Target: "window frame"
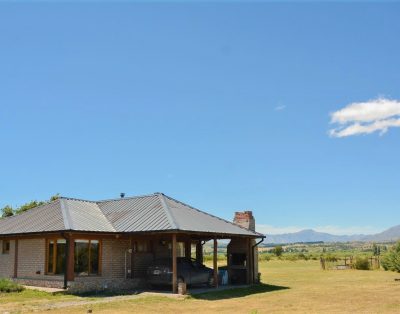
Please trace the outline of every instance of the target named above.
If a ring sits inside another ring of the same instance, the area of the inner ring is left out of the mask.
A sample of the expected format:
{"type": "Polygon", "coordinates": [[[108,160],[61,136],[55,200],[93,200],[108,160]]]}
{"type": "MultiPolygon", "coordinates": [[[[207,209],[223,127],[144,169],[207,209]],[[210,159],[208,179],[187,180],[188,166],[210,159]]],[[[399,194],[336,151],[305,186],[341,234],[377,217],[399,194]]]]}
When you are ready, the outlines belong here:
{"type": "MultiPolygon", "coordinates": [[[[76,273],[74,268],[74,276],[81,277],[88,277],[101,276],[102,272],[102,240],[100,239],[88,238],[80,237],[75,239],[70,239],[70,241],[73,241],[74,251],[74,265],[75,263],[75,241],[79,240],[83,240],[88,241],[89,257],[88,263],[89,263],[88,267],[88,271],[89,271],[88,275],[80,275],[76,273]],[[90,259],[91,251],[90,249],[91,241],[98,241],[99,248],[98,257],[98,274],[90,274],[91,266],[90,259]]],[[[66,240],[61,237],[53,237],[51,238],[46,238],[45,246],[45,274],[48,275],[62,276],[63,274],[55,274],[57,259],[57,240],[66,240]],[[53,252],[52,271],[49,270],[49,245],[52,240],[53,242],[53,252]]],[[[66,251],[70,249],[67,246],[66,251]]]]}
{"type": "Polygon", "coordinates": [[[11,240],[2,239],[2,254],[4,255],[8,255],[10,254],[11,244],[11,240]]]}
{"type": "Polygon", "coordinates": [[[145,239],[141,240],[138,240],[134,241],[134,253],[139,254],[145,254],[152,253],[153,251],[152,245],[152,241],[145,239]],[[142,245],[146,248],[143,250],[139,250],[139,246],[142,245]]]}
{"type": "MultiPolygon", "coordinates": [[[[57,241],[60,240],[65,240],[65,239],[60,237],[56,237],[54,238],[47,238],[46,241],[46,247],[45,254],[46,252],[45,259],[45,274],[48,275],[52,275],[61,276],[65,275],[63,273],[57,274],[56,275],[57,263],[57,241]],[[49,267],[49,256],[50,252],[49,249],[49,245],[52,240],[53,242],[53,250],[52,265],[52,269],[50,272],[49,267]]],[[[68,249],[66,245],[66,250],[68,249]]]]}
{"type": "Polygon", "coordinates": [[[92,238],[78,237],[80,238],[73,239],[74,243],[74,265],[75,263],[75,241],[84,240],[84,241],[88,241],[88,273],[87,275],[77,274],[74,268],[74,275],[77,277],[92,277],[101,276],[102,274],[102,240],[97,238],[92,238]],[[91,274],[91,266],[92,268],[91,261],[91,242],[93,241],[97,241],[98,243],[99,248],[98,253],[98,273],[96,274],[91,274]]]}

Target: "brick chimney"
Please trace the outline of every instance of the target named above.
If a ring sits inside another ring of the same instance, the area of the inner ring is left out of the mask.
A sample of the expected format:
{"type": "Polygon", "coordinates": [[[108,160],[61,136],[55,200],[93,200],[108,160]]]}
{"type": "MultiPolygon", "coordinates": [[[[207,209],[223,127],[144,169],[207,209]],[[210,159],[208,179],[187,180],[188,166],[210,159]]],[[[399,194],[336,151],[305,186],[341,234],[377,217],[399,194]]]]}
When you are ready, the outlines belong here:
{"type": "Polygon", "coordinates": [[[253,216],[252,211],[246,211],[242,212],[235,212],[235,216],[233,222],[238,225],[247,229],[252,230],[250,231],[255,231],[255,220],[253,216]]]}

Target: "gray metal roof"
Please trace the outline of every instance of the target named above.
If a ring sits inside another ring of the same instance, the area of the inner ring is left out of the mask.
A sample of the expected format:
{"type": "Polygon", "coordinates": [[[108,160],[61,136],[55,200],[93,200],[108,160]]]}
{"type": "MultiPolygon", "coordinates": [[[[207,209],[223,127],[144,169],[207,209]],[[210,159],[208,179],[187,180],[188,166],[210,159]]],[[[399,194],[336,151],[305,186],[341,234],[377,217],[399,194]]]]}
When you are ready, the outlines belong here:
{"type": "Polygon", "coordinates": [[[108,232],[119,232],[182,231],[200,232],[233,235],[239,235],[259,237],[264,235],[249,230],[217,217],[206,213],[176,200],[161,193],[156,193],[150,195],[109,200],[96,202],[62,197],[55,201],[35,208],[21,214],[0,220],[0,235],[74,230],[73,231],[108,232]]]}

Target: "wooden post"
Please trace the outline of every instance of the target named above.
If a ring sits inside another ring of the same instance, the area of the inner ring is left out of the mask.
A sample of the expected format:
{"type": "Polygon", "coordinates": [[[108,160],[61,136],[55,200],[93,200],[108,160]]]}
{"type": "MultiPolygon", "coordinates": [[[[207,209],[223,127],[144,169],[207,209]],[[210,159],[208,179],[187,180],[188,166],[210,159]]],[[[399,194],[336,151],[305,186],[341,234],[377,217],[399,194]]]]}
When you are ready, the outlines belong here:
{"type": "Polygon", "coordinates": [[[172,237],[172,291],[174,294],[177,293],[177,247],[176,234],[173,234],[172,237]]]}
{"type": "Polygon", "coordinates": [[[217,247],[217,240],[218,239],[214,238],[214,243],[213,262],[213,266],[214,274],[213,272],[214,278],[214,285],[216,289],[218,286],[218,273],[217,256],[218,252],[217,247]]]}
{"type": "Polygon", "coordinates": [[[14,278],[17,278],[18,274],[18,239],[15,239],[15,244],[14,261],[14,278]]]}
{"type": "Polygon", "coordinates": [[[202,265],[203,261],[203,248],[201,242],[201,240],[199,240],[196,244],[196,259],[197,263],[201,263],[202,265]]]}
{"type": "Polygon", "coordinates": [[[75,244],[74,239],[70,236],[67,241],[67,262],[66,260],[67,264],[67,273],[66,277],[67,281],[74,281],[75,274],[74,273],[74,252],[75,244]]]}
{"type": "Polygon", "coordinates": [[[135,253],[134,242],[132,237],[130,237],[130,248],[132,252],[130,257],[131,257],[131,272],[130,276],[132,280],[134,277],[135,260],[135,253]]]}
{"type": "Polygon", "coordinates": [[[250,279],[250,284],[253,284],[254,282],[254,265],[253,256],[254,258],[252,243],[252,241],[249,237],[249,267],[250,271],[249,275],[250,279]]]}
{"type": "Polygon", "coordinates": [[[251,251],[250,249],[251,243],[250,239],[247,239],[247,258],[246,263],[247,267],[247,284],[251,284],[251,278],[252,274],[251,269],[251,251]]]}
{"type": "Polygon", "coordinates": [[[191,259],[191,241],[190,239],[186,241],[185,242],[185,257],[189,259],[191,259]]]}

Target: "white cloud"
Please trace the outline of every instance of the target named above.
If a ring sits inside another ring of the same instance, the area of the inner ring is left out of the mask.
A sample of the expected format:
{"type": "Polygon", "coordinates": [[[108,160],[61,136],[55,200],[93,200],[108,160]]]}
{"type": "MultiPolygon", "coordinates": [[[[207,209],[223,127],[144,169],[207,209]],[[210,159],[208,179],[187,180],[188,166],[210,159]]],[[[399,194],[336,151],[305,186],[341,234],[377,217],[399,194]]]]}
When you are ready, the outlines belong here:
{"type": "Polygon", "coordinates": [[[286,107],[285,105],[280,105],[274,108],[275,111],[281,111],[287,108],[286,107]]]}
{"type": "Polygon", "coordinates": [[[342,235],[365,234],[373,234],[381,232],[383,230],[378,229],[368,226],[355,226],[345,227],[333,226],[327,225],[329,226],[304,227],[294,226],[282,227],[278,227],[270,225],[261,224],[257,224],[255,229],[259,232],[272,235],[275,234],[291,233],[296,232],[307,229],[312,229],[318,232],[323,232],[332,234],[337,235],[342,235]]]}
{"type": "Polygon", "coordinates": [[[337,127],[328,131],[331,137],[344,137],[353,135],[368,134],[379,131],[381,135],[387,132],[390,127],[400,127],[400,101],[383,98],[378,98],[367,102],[351,103],[342,109],[331,114],[331,123],[336,123],[337,127]]]}

